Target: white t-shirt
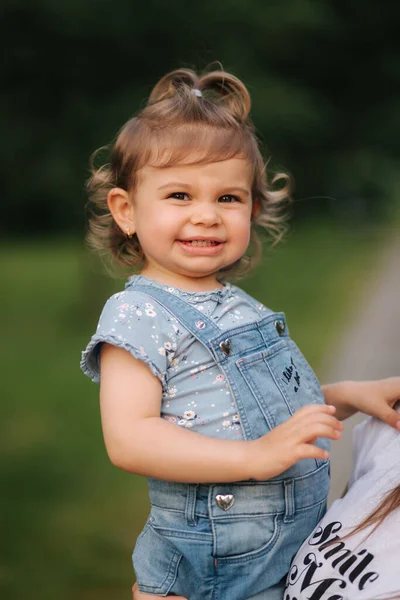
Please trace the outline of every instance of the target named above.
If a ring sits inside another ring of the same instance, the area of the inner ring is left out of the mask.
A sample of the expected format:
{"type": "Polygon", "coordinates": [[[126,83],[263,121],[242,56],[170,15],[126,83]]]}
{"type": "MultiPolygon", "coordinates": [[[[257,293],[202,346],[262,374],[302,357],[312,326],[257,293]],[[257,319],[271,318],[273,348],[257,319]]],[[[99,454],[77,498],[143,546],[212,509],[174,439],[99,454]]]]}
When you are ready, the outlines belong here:
{"type": "Polygon", "coordinates": [[[400,485],[400,433],[382,422],[370,417],[353,430],[353,468],[348,491],[344,498],[336,500],[310,536],[306,539],[293,561],[287,579],[284,600],[367,600],[400,599],[400,507],[392,512],[375,531],[373,525],[341,541],[353,528],[364,520],[380,503],[387,492],[400,485]]]}

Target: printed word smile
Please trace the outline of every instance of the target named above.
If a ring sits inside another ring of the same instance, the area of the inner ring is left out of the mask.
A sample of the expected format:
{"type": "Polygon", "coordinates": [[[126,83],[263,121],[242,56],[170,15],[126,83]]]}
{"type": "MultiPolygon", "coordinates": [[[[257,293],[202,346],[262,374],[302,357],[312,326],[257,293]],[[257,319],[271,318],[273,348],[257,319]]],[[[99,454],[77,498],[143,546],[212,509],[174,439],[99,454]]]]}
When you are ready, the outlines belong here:
{"type": "Polygon", "coordinates": [[[308,541],[308,545],[314,548],[304,558],[302,564],[293,564],[287,578],[287,592],[284,600],[294,600],[298,593],[306,591],[308,600],[344,600],[351,596],[340,591],[350,587],[362,591],[379,578],[379,573],[369,569],[375,556],[365,549],[351,552],[337,534],[342,528],[342,523],[335,521],[323,527],[319,527],[308,541]],[[327,577],[320,575],[320,569],[324,567],[324,562],[320,556],[331,563],[334,574],[327,577]]]}

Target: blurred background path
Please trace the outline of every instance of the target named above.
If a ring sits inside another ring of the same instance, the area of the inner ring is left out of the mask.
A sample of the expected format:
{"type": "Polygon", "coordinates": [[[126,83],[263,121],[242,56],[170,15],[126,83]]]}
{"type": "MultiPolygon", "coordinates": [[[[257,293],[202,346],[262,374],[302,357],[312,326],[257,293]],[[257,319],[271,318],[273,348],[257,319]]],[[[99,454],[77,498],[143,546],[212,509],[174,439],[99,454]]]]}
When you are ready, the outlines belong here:
{"type": "MultiPolygon", "coordinates": [[[[327,358],[322,370],[324,383],[348,379],[373,379],[400,375],[400,235],[398,231],[387,245],[382,253],[378,270],[367,284],[363,296],[364,302],[358,304],[342,328],[342,334],[333,353],[327,358]]],[[[363,420],[364,415],[356,415],[346,421],[344,433],[339,443],[333,444],[331,455],[332,465],[332,482],[329,500],[331,502],[341,495],[350,474],[352,462],[351,457],[351,435],[353,426],[363,420]]]]}

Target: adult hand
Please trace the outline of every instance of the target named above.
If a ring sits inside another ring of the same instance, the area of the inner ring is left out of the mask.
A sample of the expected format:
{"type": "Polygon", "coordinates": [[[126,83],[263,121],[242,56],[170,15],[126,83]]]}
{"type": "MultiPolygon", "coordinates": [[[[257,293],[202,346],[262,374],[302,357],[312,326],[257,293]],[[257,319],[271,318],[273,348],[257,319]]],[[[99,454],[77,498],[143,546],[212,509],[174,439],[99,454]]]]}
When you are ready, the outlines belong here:
{"type": "MultiPolygon", "coordinates": [[[[165,597],[160,596],[156,595],[151,595],[140,592],[137,583],[133,584],[132,593],[133,600],[165,600],[165,597]]],[[[188,599],[181,596],[174,596],[174,600],[188,600],[188,599]]]]}
{"type": "Polygon", "coordinates": [[[359,387],[357,397],[359,410],[368,415],[376,417],[380,419],[396,429],[400,430],[400,414],[392,408],[400,398],[400,377],[394,377],[373,381],[361,382],[357,383],[359,387]]]}
{"type": "Polygon", "coordinates": [[[369,381],[345,381],[334,384],[323,386],[324,395],[327,403],[334,405],[337,409],[337,417],[342,420],[350,416],[358,411],[377,418],[385,422],[396,429],[400,430],[400,414],[392,408],[400,398],[400,377],[391,377],[391,378],[369,381]]]}

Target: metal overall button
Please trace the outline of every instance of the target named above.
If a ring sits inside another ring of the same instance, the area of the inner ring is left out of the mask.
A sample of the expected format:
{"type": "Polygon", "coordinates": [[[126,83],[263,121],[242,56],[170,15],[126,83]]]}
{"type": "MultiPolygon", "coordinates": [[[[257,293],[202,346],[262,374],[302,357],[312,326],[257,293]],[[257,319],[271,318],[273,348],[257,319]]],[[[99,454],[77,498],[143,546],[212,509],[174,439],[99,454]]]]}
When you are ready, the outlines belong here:
{"type": "Polygon", "coordinates": [[[278,334],[281,336],[284,334],[285,330],[285,324],[283,320],[276,320],[274,323],[275,328],[278,334]]]}
{"type": "Polygon", "coordinates": [[[222,510],[226,511],[230,509],[233,506],[234,502],[234,496],[231,494],[221,495],[223,494],[218,494],[215,499],[217,504],[222,510]]]}
{"type": "Polygon", "coordinates": [[[220,348],[225,355],[229,355],[231,352],[232,345],[230,339],[226,339],[222,341],[221,341],[219,345],[220,348]]]}

